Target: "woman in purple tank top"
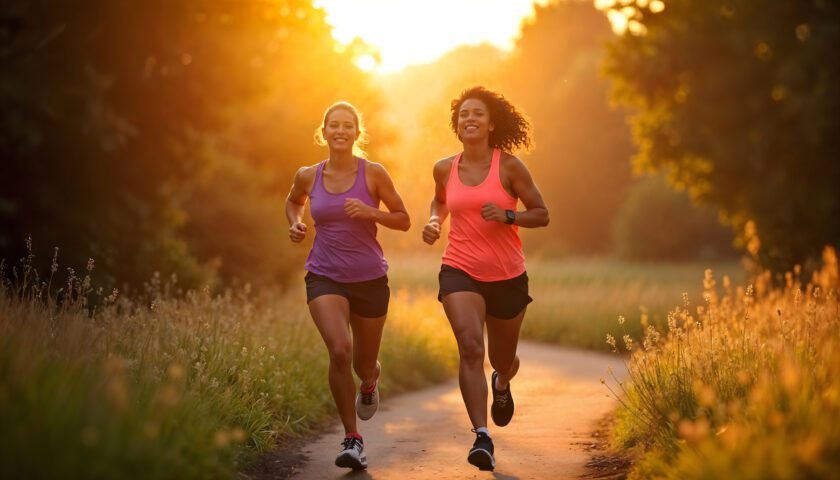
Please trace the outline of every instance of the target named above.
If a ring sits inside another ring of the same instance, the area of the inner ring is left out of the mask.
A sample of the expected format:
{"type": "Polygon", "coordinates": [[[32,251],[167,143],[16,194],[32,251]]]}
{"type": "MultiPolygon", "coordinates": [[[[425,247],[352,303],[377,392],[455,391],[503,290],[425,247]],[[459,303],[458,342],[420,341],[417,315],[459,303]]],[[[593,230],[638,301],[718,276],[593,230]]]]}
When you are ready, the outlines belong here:
{"type": "Polygon", "coordinates": [[[345,430],[342,448],[335,461],[337,466],[363,470],[367,465],[362,438],[356,426],[356,414],[363,420],[371,419],[379,404],[378,382],[381,366],[377,360],[389,299],[389,288],[386,274],[388,266],[376,237],[377,223],[388,228],[407,231],[411,223],[402,200],[383,166],[366,160],[359,144],[364,142],[364,130],[358,111],[350,103],[340,102],[329,107],[316,134],[316,143],[329,147],[329,158],[317,164],[299,169],[287,198],[285,212],[290,225],[289,234],[292,242],[302,242],[308,229],[302,221],[305,204],[308,197],[316,233],[313,245],[306,262],[306,292],[310,312],[329,352],[329,385],[345,430]],[[361,380],[358,392],[351,371],[351,366],[361,380]],[[379,210],[380,201],[385,204],[388,211],[379,210]]]}

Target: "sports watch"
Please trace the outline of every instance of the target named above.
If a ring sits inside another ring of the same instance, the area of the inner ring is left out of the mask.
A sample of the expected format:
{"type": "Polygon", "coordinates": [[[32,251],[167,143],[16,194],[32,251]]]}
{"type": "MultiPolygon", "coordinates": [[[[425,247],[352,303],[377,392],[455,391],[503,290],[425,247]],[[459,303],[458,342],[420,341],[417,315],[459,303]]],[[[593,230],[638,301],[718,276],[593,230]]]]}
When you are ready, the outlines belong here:
{"type": "Polygon", "coordinates": [[[506,216],[505,224],[510,225],[512,225],[515,221],[516,215],[514,211],[509,209],[505,211],[505,218],[506,216]]]}

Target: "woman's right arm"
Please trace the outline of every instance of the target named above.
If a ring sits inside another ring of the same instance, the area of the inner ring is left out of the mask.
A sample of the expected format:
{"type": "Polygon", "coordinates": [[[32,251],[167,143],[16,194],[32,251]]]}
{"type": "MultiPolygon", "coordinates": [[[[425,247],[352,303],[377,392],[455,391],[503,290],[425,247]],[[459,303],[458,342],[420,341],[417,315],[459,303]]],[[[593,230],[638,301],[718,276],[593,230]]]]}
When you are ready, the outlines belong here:
{"type": "Polygon", "coordinates": [[[435,182],[435,191],[433,199],[430,206],[430,217],[428,222],[423,229],[423,239],[427,244],[432,245],[439,239],[441,230],[441,225],[447,217],[449,212],[446,206],[446,189],[447,175],[451,166],[452,159],[445,159],[436,162],[433,171],[433,175],[435,182]]]}
{"type": "Polygon", "coordinates": [[[300,243],[305,237],[307,228],[302,221],[305,206],[308,195],[308,186],[312,183],[310,177],[312,176],[309,168],[303,166],[295,175],[293,183],[285,203],[285,214],[290,226],[289,231],[289,236],[292,242],[300,243]]]}

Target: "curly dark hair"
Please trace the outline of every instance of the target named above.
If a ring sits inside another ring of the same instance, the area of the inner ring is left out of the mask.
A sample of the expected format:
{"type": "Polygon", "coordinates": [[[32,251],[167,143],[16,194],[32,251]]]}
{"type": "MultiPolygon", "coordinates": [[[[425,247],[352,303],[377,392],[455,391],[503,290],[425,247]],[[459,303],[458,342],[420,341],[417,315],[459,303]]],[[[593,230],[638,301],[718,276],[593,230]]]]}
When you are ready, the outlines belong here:
{"type": "Polygon", "coordinates": [[[451,101],[451,117],[450,122],[453,132],[460,138],[457,129],[459,111],[462,104],[468,99],[477,99],[483,102],[488,108],[489,116],[495,127],[489,134],[489,145],[493,148],[498,148],[510,152],[518,148],[529,149],[532,144],[530,137],[530,125],[527,119],[502,95],[480,86],[476,86],[463,91],[459,97],[451,101]]]}

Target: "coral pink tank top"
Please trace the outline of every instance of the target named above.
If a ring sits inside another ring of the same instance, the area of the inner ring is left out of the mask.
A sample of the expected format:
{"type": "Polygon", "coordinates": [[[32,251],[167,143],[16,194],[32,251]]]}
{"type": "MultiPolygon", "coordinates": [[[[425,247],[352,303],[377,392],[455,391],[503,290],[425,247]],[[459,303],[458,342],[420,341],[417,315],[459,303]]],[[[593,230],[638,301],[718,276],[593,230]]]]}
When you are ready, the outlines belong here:
{"type": "Polygon", "coordinates": [[[451,216],[451,222],[447,246],[441,263],[464,271],[473,278],[480,281],[495,281],[511,279],[525,273],[525,261],[518,235],[518,227],[494,221],[485,221],[481,215],[481,207],[487,203],[493,203],[500,208],[515,210],[518,201],[504,189],[500,177],[500,164],[501,150],[494,149],[488,174],[481,184],[474,186],[464,185],[460,180],[458,172],[461,154],[457,155],[453,161],[446,189],[446,204],[451,216]]]}

